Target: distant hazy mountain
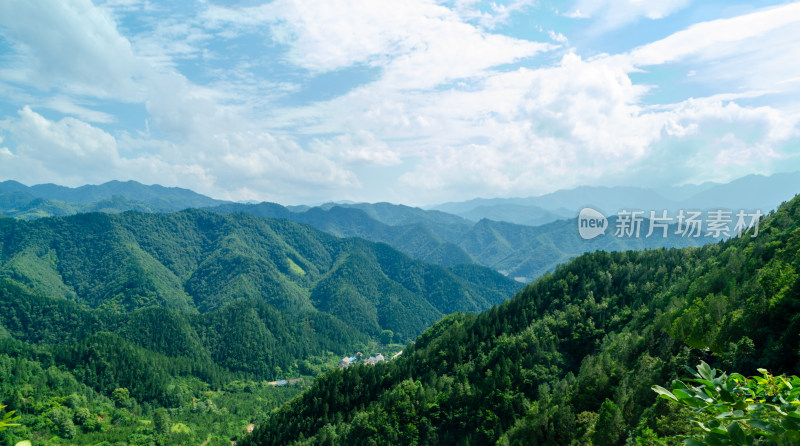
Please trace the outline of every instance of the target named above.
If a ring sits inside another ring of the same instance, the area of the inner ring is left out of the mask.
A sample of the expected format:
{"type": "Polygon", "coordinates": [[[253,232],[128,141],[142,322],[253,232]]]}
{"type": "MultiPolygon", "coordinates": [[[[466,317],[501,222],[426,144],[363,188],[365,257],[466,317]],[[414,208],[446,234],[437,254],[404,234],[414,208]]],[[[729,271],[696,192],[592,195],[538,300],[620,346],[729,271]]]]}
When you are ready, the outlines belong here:
{"type": "Polygon", "coordinates": [[[167,212],[191,208],[198,208],[222,204],[226,202],[213,199],[186,189],[156,185],[146,185],[133,181],[122,182],[114,181],[99,185],[87,185],[76,188],[72,188],[51,184],[27,186],[15,181],[0,182],[0,211],[10,216],[23,219],[30,219],[42,217],[71,215],[76,213],[100,211],[110,213],[115,213],[133,210],[148,212],[167,212]]]}
{"type": "Polygon", "coordinates": [[[610,187],[582,186],[574,189],[558,191],[537,197],[519,198],[474,199],[469,201],[446,203],[434,206],[429,209],[449,212],[476,221],[482,218],[526,224],[542,224],[562,218],[576,216],[580,209],[588,206],[610,215],[623,209],[630,210],[634,209],[676,212],[681,209],[692,209],[707,210],[712,209],[751,210],[760,209],[764,214],[791,198],[792,191],[800,190],[800,172],[775,174],[770,176],[751,175],[723,184],[710,182],[697,185],[688,185],[670,188],[652,189],[636,187],[610,187]]]}
{"type": "Polygon", "coordinates": [[[372,218],[388,225],[397,226],[419,223],[425,223],[432,226],[441,225],[471,225],[472,222],[452,214],[435,210],[425,210],[420,208],[403,205],[384,202],[377,203],[330,204],[320,206],[320,208],[329,209],[335,206],[359,209],[363,211],[372,218]]]}
{"type": "Polygon", "coordinates": [[[800,172],[775,174],[767,177],[760,175],[749,175],[738,179],[726,184],[719,184],[700,192],[684,201],[682,205],[688,208],[708,209],[715,207],[733,209],[759,209],[766,213],[778,207],[781,203],[791,200],[794,195],[800,188],[800,172]]]}
{"type": "Polygon", "coordinates": [[[576,213],[561,209],[552,211],[536,206],[529,206],[507,203],[508,204],[482,205],[459,214],[463,217],[475,221],[479,221],[491,215],[493,220],[502,221],[530,226],[537,226],[561,219],[574,217],[576,213]]]}
{"type": "Polygon", "coordinates": [[[474,220],[485,218],[498,221],[523,222],[532,218],[542,224],[562,218],[576,217],[581,208],[591,207],[607,214],[614,213],[622,209],[673,209],[676,203],[665,198],[653,190],[636,187],[604,187],[583,186],[569,190],[561,190],[537,197],[517,198],[474,199],[465,202],[449,203],[434,206],[430,209],[450,212],[474,220]]]}

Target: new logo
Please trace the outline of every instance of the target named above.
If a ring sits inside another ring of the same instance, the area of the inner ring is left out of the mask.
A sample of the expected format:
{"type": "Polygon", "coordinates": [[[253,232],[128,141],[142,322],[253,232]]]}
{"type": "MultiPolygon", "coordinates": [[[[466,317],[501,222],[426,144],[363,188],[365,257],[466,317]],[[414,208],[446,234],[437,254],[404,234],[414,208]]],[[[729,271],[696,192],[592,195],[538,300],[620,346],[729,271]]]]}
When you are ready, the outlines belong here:
{"type": "Polygon", "coordinates": [[[587,240],[592,239],[600,235],[604,234],[608,226],[608,222],[605,216],[599,212],[591,208],[584,208],[579,212],[578,223],[579,234],[582,238],[587,240]]]}

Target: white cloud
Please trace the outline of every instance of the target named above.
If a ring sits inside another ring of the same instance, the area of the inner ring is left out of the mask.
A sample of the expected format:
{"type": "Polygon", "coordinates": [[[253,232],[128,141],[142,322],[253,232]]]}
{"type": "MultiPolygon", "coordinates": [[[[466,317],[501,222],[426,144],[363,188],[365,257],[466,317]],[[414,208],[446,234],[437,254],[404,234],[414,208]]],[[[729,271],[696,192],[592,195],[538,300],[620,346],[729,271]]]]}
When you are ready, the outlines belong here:
{"type": "MultiPolygon", "coordinates": [[[[183,22],[169,17],[140,35],[118,26],[109,10],[85,2],[12,2],[0,3],[0,30],[15,44],[0,71],[0,93],[12,93],[19,114],[0,122],[0,131],[7,137],[0,152],[0,175],[33,182],[50,181],[73,185],[119,178],[187,187],[221,198],[312,202],[370,193],[377,174],[402,175],[396,188],[400,199],[422,202],[495,195],[530,195],[588,183],[606,183],[623,178],[679,183],[721,178],[754,165],[765,172],[794,159],[800,112],[797,93],[800,53],[797,3],[698,25],[623,54],[584,57],[562,48],[557,61],[552,50],[571,41],[554,29],[547,34],[555,44],[533,42],[490,31],[530,3],[524,0],[482,12],[473,0],[445,3],[421,0],[308,2],[283,0],[241,10],[202,4],[203,16],[183,22]],[[296,107],[276,100],[303,89],[303,78],[273,79],[259,73],[274,64],[306,74],[369,66],[379,69],[377,78],[329,100],[296,107]],[[214,33],[225,45],[246,33],[280,42],[284,56],[241,57],[202,72],[211,80],[185,70],[184,61],[215,57],[207,39],[214,33]],[[654,87],[632,82],[631,72],[680,63],[684,81],[708,86],[704,97],[646,106],[654,87]],[[152,129],[123,128],[111,110],[122,101],[144,106],[152,129]],[[56,110],[69,117],[53,118],[42,109],[56,110]],[[511,70],[505,65],[518,62],[522,67],[511,70]]],[[[617,27],[645,17],[660,18],[684,7],[686,2],[634,2],[608,1],[592,4],[577,2],[573,11],[617,27]]],[[[147,4],[123,1],[122,9],[146,8],[147,4]]],[[[397,178],[386,177],[381,187],[390,190],[397,178]]]]}
{"type": "Polygon", "coordinates": [[[366,130],[360,130],[353,133],[349,133],[326,139],[315,138],[309,145],[310,149],[331,159],[337,160],[349,165],[390,166],[400,164],[401,160],[397,153],[391,150],[386,142],[377,138],[374,134],[366,130]]]}
{"type": "Polygon", "coordinates": [[[69,115],[75,116],[85,121],[96,123],[110,123],[115,121],[115,117],[111,114],[91,109],[78,104],[66,96],[57,96],[47,99],[42,105],[50,109],[69,115]]]}
{"type": "Polygon", "coordinates": [[[548,35],[553,41],[565,44],[568,43],[568,38],[563,34],[559,32],[556,32],[552,30],[548,30],[548,35]]]}
{"type": "Polygon", "coordinates": [[[75,94],[80,94],[131,101],[143,97],[137,80],[144,74],[145,67],[134,57],[129,41],[118,34],[113,18],[108,11],[94,6],[89,0],[66,2],[39,0],[9,0],[0,2],[0,22],[5,36],[11,39],[17,50],[16,55],[0,73],[0,80],[32,85],[43,91],[59,90],[75,94]]]}
{"type": "Polygon", "coordinates": [[[1,164],[0,175],[9,178],[19,178],[23,179],[44,178],[70,185],[77,185],[88,182],[105,181],[119,177],[130,178],[124,174],[130,164],[130,160],[123,159],[119,155],[115,138],[107,133],[82,121],[72,118],[64,118],[58,121],[52,121],[25,106],[18,113],[18,118],[0,121],[0,127],[14,144],[14,162],[1,164]]]}
{"type": "Polygon", "coordinates": [[[475,22],[484,28],[488,29],[492,29],[509,21],[512,15],[522,12],[536,4],[535,0],[513,0],[507,4],[500,4],[496,2],[490,2],[488,10],[478,7],[483,3],[479,0],[456,0],[454,3],[454,9],[464,21],[475,22]]]}
{"type": "Polygon", "coordinates": [[[403,2],[367,0],[354,2],[342,0],[317,3],[287,0],[280,0],[263,6],[239,9],[211,7],[205,16],[209,26],[220,28],[224,25],[251,27],[263,24],[270,25],[274,39],[289,46],[289,60],[296,65],[314,71],[331,71],[361,64],[382,67],[384,71],[383,80],[397,88],[429,88],[451,80],[481,75],[484,70],[499,65],[514,62],[552,48],[552,45],[516,39],[502,35],[489,33],[463,21],[457,13],[441,5],[426,0],[412,0],[403,2]]]}
{"type": "Polygon", "coordinates": [[[653,20],[661,19],[687,6],[691,0],[577,0],[571,10],[566,15],[567,17],[585,19],[592,19],[592,29],[596,31],[602,31],[619,28],[630,23],[634,22],[643,17],[653,20]]]}
{"type": "Polygon", "coordinates": [[[797,51],[798,22],[800,22],[800,2],[761,10],[748,14],[732,18],[715,20],[696,24],[660,40],[635,49],[629,55],[631,63],[638,66],[657,65],[676,61],[692,56],[707,60],[742,54],[742,42],[749,47],[756,46],[762,50],[769,49],[770,43],[758,40],[765,34],[776,32],[787,32],[792,44],[782,47],[780,51],[791,50],[787,57],[796,57],[797,51]]]}
{"type": "MultiPolygon", "coordinates": [[[[478,144],[452,139],[421,153],[422,159],[415,170],[404,175],[402,179],[408,193],[428,202],[476,196],[536,194],[583,184],[618,184],[621,178],[648,184],[656,181],[671,184],[719,179],[730,180],[758,165],[764,171],[774,170],[796,150],[800,117],[769,106],[743,107],[732,100],[759,96],[754,94],[726,95],[704,99],[690,99],[676,104],[648,107],[641,104],[646,88],[632,83],[623,66],[614,65],[611,58],[598,58],[589,62],[569,53],[557,67],[501,75],[482,92],[453,94],[452,102],[443,102],[443,110],[459,109],[464,113],[462,127],[452,133],[471,136],[484,135],[484,141],[478,144]],[[493,112],[478,112],[480,104],[488,104],[483,96],[499,98],[493,112]],[[526,94],[504,94],[501,85],[524,86],[526,94]]],[[[446,119],[452,124],[454,117],[446,119]]]]}

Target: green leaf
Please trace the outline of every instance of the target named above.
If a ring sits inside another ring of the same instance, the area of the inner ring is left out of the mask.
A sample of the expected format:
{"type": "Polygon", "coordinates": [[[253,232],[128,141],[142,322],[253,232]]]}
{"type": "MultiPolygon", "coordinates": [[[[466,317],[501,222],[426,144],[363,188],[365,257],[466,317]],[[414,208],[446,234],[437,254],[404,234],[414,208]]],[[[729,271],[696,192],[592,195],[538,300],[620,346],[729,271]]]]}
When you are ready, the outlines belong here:
{"type": "Polygon", "coordinates": [[[734,444],[738,444],[742,445],[746,444],[746,438],[745,434],[742,430],[738,422],[733,422],[727,427],[727,432],[734,444]]]}
{"type": "Polygon", "coordinates": [[[699,375],[704,379],[708,380],[712,380],[715,374],[715,370],[711,368],[708,364],[703,361],[701,361],[697,368],[699,375]]]}
{"type": "Polygon", "coordinates": [[[657,385],[655,385],[650,388],[655,392],[657,393],[662,397],[668,399],[674,400],[675,402],[679,401],[678,399],[673,393],[662,387],[657,385]]]}

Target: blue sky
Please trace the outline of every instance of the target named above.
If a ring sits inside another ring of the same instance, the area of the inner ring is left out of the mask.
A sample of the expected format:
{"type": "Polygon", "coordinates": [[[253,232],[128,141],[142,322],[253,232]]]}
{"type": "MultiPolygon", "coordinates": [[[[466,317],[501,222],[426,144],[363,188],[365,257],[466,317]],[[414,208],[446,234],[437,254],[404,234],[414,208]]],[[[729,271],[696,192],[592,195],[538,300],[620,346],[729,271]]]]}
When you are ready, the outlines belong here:
{"type": "Polygon", "coordinates": [[[0,178],[35,184],[48,182],[76,186],[118,179],[189,188],[214,197],[236,200],[264,200],[292,204],[335,200],[384,201],[421,205],[480,197],[532,196],[581,185],[633,185],[656,187],[729,180],[746,175],[800,170],[800,3],[666,0],[530,1],[325,0],[225,1],[167,2],[144,0],[5,0],[0,3],[0,178]]]}

